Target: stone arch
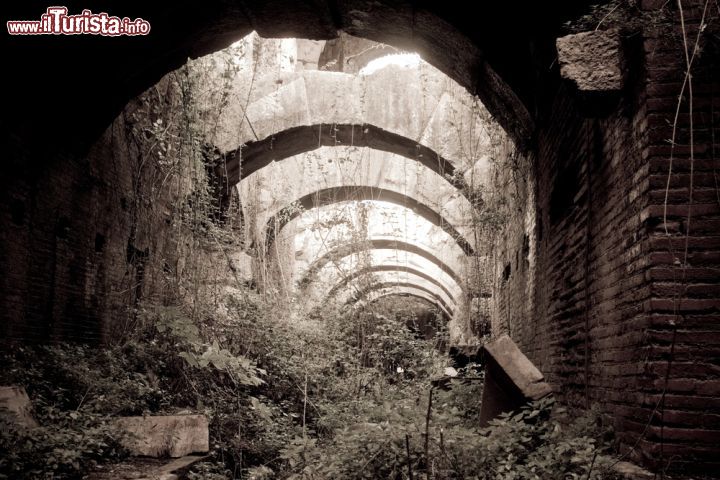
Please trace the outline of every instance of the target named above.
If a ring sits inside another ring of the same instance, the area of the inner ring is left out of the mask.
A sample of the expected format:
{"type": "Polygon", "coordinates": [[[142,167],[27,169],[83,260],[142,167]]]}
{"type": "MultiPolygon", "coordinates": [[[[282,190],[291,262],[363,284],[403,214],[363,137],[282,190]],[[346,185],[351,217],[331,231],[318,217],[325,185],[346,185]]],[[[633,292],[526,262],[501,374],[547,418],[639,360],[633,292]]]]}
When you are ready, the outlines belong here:
{"type": "Polygon", "coordinates": [[[299,198],[269,218],[264,229],[266,238],[265,245],[268,250],[281,230],[291,221],[299,216],[301,212],[328,205],[349,200],[380,200],[409,208],[433,224],[441,228],[453,238],[464,252],[469,255],[474,254],[474,249],[466,238],[444,217],[427,205],[420,202],[414,198],[389,189],[352,185],[337,186],[316,191],[299,198]]]}
{"type": "Polygon", "coordinates": [[[439,291],[454,305],[463,305],[469,302],[469,297],[466,288],[460,284],[433,262],[419,255],[402,250],[378,249],[371,249],[348,255],[336,261],[329,262],[319,270],[312,278],[312,283],[306,284],[296,293],[310,306],[325,304],[329,300],[335,298],[344,287],[350,286],[354,287],[354,281],[365,282],[369,276],[375,279],[403,274],[429,283],[432,289],[439,291]]]}
{"type": "Polygon", "coordinates": [[[429,295],[418,292],[400,292],[387,291],[374,295],[370,294],[368,297],[373,297],[369,300],[365,298],[365,305],[371,305],[384,298],[397,296],[402,297],[412,297],[420,300],[432,307],[439,308],[442,313],[446,315],[446,320],[450,320],[450,315],[443,309],[438,304],[434,299],[434,298],[429,295]]]}
{"type": "MultiPolygon", "coordinates": [[[[396,150],[387,140],[405,139],[413,151],[417,146],[442,158],[459,171],[466,171],[477,159],[478,152],[485,151],[490,144],[490,116],[486,109],[464,89],[431,65],[421,63],[415,67],[387,67],[369,75],[359,75],[313,70],[294,72],[270,72],[256,79],[254,70],[238,74],[243,81],[235,81],[218,122],[217,130],[207,139],[228,161],[228,170],[236,179],[243,153],[256,153],[242,146],[251,142],[256,149],[262,143],[273,149],[279,132],[289,132],[278,146],[282,148],[293,143],[298,134],[297,142],[313,141],[315,145],[356,145],[364,139],[362,134],[369,134],[367,139],[388,147],[390,152],[396,150]],[[475,142],[469,142],[467,137],[473,137],[475,142]],[[368,126],[374,126],[371,134],[368,126]]],[[[407,151],[407,146],[399,146],[398,151],[407,151]]]]}
{"type": "Polygon", "coordinates": [[[342,298],[344,292],[350,292],[357,289],[357,285],[370,281],[383,283],[390,280],[399,281],[410,281],[417,285],[421,285],[431,289],[449,305],[457,306],[458,302],[463,300],[454,297],[456,296],[441,282],[421,270],[410,267],[406,267],[393,265],[386,265],[377,267],[369,267],[356,272],[346,277],[329,291],[326,297],[326,301],[336,298],[342,298]]]}
{"type": "Polygon", "coordinates": [[[352,296],[346,300],[345,305],[351,305],[366,298],[370,294],[375,291],[384,291],[388,289],[397,289],[398,291],[405,290],[421,292],[429,296],[434,299],[438,305],[442,307],[444,311],[448,314],[451,319],[454,315],[454,309],[450,306],[435,292],[429,288],[409,282],[386,282],[382,283],[377,283],[372,285],[367,288],[360,291],[354,296],[352,296]]]}
{"type": "Polygon", "coordinates": [[[216,176],[227,178],[227,184],[234,185],[273,162],[282,160],[323,147],[343,145],[347,146],[364,147],[396,154],[409,159],[414,160],[443,177],[456,188],[465,189],[467,185],[462,176],[456,175],[458,171],[453,163],[432,149],[411,139],[383,129],[371,124],[332,124],[324,123],[319,124],[295,126],[275,133],[264,139],[246,142],[240,147],[223,155],[224,161],[216,169],[216,176]]]}
{"type": "Polygon", "coordinates": [[[405,276],[414,278],[417,282],[421,282],[445,299],[446,303],[458,307],[455,311],[465,311],[469,302],[468,289],[426,257],[402,249],[368,248],[326,262],[323,266],[315,266],[312,272],[304,271],[301,279],[294,288],[294,296],[303,300],[301,310],[310,311],[319,306],[325,305],[331,300],[339,304],[344,303],[338,299],[344,291],[342,284],[349,288],[355,288],[356,282],[379,281],[389,276],[392,281],[400,274],[408,272],[405,276]],[[358,270],[362,270],[358,276],[358,270]]]}
{"type": "MultiPolygon", "coordinates": [[[[283,244],[290,238],[295,247],[286,253],[295,266],[295,272],[304,274],[312,264],[330,251],[346,244],[354,244],[366,240],[400,241],[412,244],[433,254],[456,273],[456,277],[464,279],[468,276],[467,268],[469,259],[458,245],[453,237],[444,230],[428,221],[408,208],[382,201],[360,202],[351,201],[318,208],[304,213],[287,225],[278,241],[283,244]]],[[[406,252],[403,250],[387,250],[391,252],[406,252]]],[[[415,255],[409,251],[404,255],[415,255]]]]}
{"type": "Polygon", "coordinates": [[[433,284],[445,293],[448,297],[453,298],[453,293],[448,290],[446,286],[437,279],[421,270],[416,268],[399,265],[375,265],[354,271],[333,287],[328,293],[328,297],[333,296],[341,289],[357,278],[376,272],[402,272],[409,273],[424,279],[433,284]]]}
{"type": "Polygon", "coordinates": [[[423,292],[410,289],[401,289],[396,287],[395,291],[392,289],[384,291],[380,293],[370,294],[364,299],[358,303],[366,306],[370,306],[383,298],[396,296],[403,297],[410,297],[422,300],[430,306],[438,309],[445,317],[445,321],[451,321],[452,317],[451,313],[447,311],[436,301],[434,297],[423,292]]]}
{"type": "MultiPolygon", "coordinates": [[[[401,205],[408,204],[418,208],[426,218],[448,229],[467,253],[474,253],[473,216],[475,208],[469,200],[438,174],[412,160],[390,153],[358,147],[322,147],[314,151],[271,164],[247,178],[239,185],[243,205],[253,204],[255,241],[267,240],[268,225],[277,233],[284,223],[270,219],[286,208],[281,218],[287,218],[288,211],[297,211],[297,202],[305,208],[326,204],[333,199],[377,200],[380,193],[389,200],[401,205]],[[312,195],[320,190],[324,193],[312,195]]],[[[251,217],[250,212],[245,212],[246,219],[251,217]]]]}
{"type": "Polygon", "coordinates": [[[352,254],[370,249],[381,250],[379,249],[400,250],[414,253],[434,263],[444,272],[454,279],[459,285],[463,285],[462,278],[453,269],[427,249],[418,245],[394,239],[370,239],[357,242],[350,242],[337,247],[329,251],[310,265],[297,282],[301,288],[312,283],[315,277],[324,266],[335,259],[340,259],[352,254]]]}

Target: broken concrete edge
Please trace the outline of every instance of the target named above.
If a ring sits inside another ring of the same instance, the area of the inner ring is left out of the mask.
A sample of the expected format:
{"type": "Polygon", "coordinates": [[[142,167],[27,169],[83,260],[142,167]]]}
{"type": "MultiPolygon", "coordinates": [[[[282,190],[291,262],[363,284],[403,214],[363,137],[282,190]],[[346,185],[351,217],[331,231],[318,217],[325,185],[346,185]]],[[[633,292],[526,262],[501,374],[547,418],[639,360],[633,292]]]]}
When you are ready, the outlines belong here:
{"type": "Polygon", "coordinates": [[[615,29],[584,32],[569,35],[556,39],[556,45],[561,76],[573,82],[579,91],[586,93],[615,92],[622,90],[624,86],[624,55],[621,38],[620,31],[615,29]]]}
{"type": "Polygon", "coordinates": [[[552,393],[552,387],[546,382],[542,374],[528,358],[524,355],[513,341],[508,335],[502,335],[482,346],[485,354],[490,356],[526,398],[530,400],[538,400],[552,393]]]}
{"type": "Polygon", "coordinates": [[[179,473],[185,473],[195,464],[203,461],[209,458],[209,455],[188,455],[176,459],[147,473],[147,475],[139,478],[138,480],[175,480],[179,478],[179,473]]]}
{"type": "Polygon", "coordinates": [[[176,459],[194,453],[207,453],[209,449],[209,421],[205,415],[197,414],[185,414],[183,415],[169,415],[122,417],[115,419],[114,423],[116,427],[128,434],[122,441],[123,446],[136,456],[161,457],[166,455],[176,459]]]}
{"type": "Polygon", "coordinates": [[[32,414],[32,403],[24,387],[12,385],[13,386],[0,386],[0,411],[6,410],[12,414],[16,419],[18,425],[27,428],[37,428],[39,425],[32,414]]]}
{"type": "Polygon", "coordinates": [[[622,478],[629,480],[655,480],[656,475],[633,463],[626,461],[617,461],[611,464],[614,472],[622,476],[622,478]]]}
{"type": "Polygon", "coordinates": [[[484,344],[482,350],[483,362],[485,371],[479,421],[480,426],[486,426],[501,413],[517,411],[529,402],[546,397],[552,393],[552,388],[545,382],[542,374],[520,350],[508,335],[502,335],[484,344]]]}

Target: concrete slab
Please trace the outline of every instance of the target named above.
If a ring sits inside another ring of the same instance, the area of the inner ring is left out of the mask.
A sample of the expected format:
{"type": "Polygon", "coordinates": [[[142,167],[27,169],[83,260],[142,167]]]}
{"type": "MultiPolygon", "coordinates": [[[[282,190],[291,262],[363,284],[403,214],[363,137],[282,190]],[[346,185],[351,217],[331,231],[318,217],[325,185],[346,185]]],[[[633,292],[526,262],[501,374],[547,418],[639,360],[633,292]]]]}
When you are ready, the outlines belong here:
{"type": "Polygon", "coordinates": [[[192,465],[205,459],[208,456],[201,456],[196,455],[192,456],[185,456],[176,459],[162,466],[155,469],[146,476],[137,480],[176,480],[180,478],[179,473],[187,471],[192,465]]]}
{"type": "Polygon", "coordinates": [[[530,401],[540,399],[552,393],[552,388],[546,383],[542,374],[519,349],[509,336],[503,335],[484,345],[482,350],[485,367],[485,377],[481,408],[480,419],[481,426],[485,426],[494,418],[504,412],[513,411],[530,401]]]}
{"type": "Polygon", "coordinates": [[[503,335],[484,345],[484,351],[500,366],[526,398],[533,400],[537,400],[546,396],[551,393],[552,389],[544,380],[543,375],[525,355],[520,350],[508,335],[503,335]]]}
{"type": "Polygon", "coordinates": [[[103,464],[98,466],[96,470],[91,473],[87,476],[86,480],[176,480],[179,478],[185,478],[184,474],[189,470],[191,466],[208,458],[208,455],[192,455],[178,458],[171,461],[166,461],[150,458],[134,458],[124,462],[112,464],[103,464]]]}
{"type": "Polygon", "coordinates": [[[124,441],[124,446],[130,450],[133,455],[154,457],[169,456],[175,458],[185,456],[192,453],[204,453],[209,451],[209,441],[208,418],[203,415],[175,415],[171,416],[122,417],[116,420],[118,427],[131,434],[129,439],[124,441]]]}
{"type": "Polygon", "coordinates": [[[622,478],[629,480],[655,480],[656,475],[635,464],[626,461],[622,461],[614,464],[613,470],[622,476],[622,478]]]}
{"type": "Polygon", "coordinates": [[[0,409],[7,409],[16,416],[18,424],[28,428],[33,428],[38,427],[38,422],[32,417],[32,403],[23,386],[0,386],[0,409]]]}

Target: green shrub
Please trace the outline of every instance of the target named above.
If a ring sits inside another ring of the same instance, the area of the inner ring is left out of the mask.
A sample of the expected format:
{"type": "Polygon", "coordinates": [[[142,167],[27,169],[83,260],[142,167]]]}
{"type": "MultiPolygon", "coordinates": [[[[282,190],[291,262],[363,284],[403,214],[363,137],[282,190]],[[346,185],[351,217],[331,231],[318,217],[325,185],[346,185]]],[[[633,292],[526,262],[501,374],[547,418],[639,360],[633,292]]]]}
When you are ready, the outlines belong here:
{"type": "Polygon", "coordinates": [[[483,430],[478,427],[483,375],[477,365],[462,369],[458,378],[434,383],[446,364],[446,357],[435,349],[436,339],[421,339],[398,320],[366,312],[318,312],[318,316],[291,323],[273,315],[273,309],[256,296],[229,297],[226,318],[221,321],[207,313],[192,321],[179,307],[154,307],[141,310],[139,331],[119,345],[101,349],[72,345],[15,349],[4,355],[0,382],[27,386],[41,429],[21,430],[4,420],[0,426],[0,474],[8,478],[78,478],[98,462],[119,460],[124,454],[108,419],[113,416],[172,412],[181,408],[204,412],[210,419],[211,460],[193,467],[188,478],[220,480],[226,478],[315,480],[324,479],[406,479],[412,470],[415,478],[496,480],[609,479],[605,457],[605,433],[596,426],[593,412],[569,424],[561,424],[550,415],[554,407],[549,400],[534,403],[514,414],[503,415],[483,430]],[[427,417],[431,385],[433,402],[427,417]]]}
{"type": "Polygon", "coordinates": [[[111,425],[106,417],[90,413],[62,411],[48,406],[43,412],[43,421],[48,423],[40,427],[29,429],[18,426],[9,413],[0,415],[0,478],[17,479],[76,478],[99,462],[123,458],[126,453],[119,443],[123,435],[111,425]]]}
{"type": "Polygon", "coordinates": [[[474,428],[465,422],[447,421],[449,416],[456,416],[457,412],[433,412],[435,425],[430,428],[427,455],[424,449],[424,436],[425,408],[419,408],[411,402],[398,402],[384,412],[385,421],[370,423],[359,423],[336,432],[332,440],[324,444],[311,440],[295,439],[281,454],[287,461],[290,473],[286,478],[296,480],[315,480],[332,478],[353,479],[406,479],[410,468],[417,478],[430,478],[438,480],[461,478],[484,480],[612,479],[617,477],[609,471],[602,431],[590,426],[592,413],[564,426],[551,419],[552,400],[546,399],[528,405],[515,414],[503,414],[484,429],[474,428]]]}

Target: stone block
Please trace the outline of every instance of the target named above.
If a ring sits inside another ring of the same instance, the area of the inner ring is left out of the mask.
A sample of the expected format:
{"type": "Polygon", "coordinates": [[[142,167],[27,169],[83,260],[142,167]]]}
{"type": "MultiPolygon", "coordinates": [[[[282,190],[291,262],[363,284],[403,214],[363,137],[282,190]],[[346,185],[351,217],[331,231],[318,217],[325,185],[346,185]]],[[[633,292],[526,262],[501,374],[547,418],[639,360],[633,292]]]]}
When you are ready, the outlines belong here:
{"type": "Polygon", "coordinates": [[[632,480],[654,480],[658,476],[634,464],[626,461],[616,462],[613,468],[614,471],[620,475],[623,479],[632,480]]]}
{"type": "Polygon", "coordinates": [[[208,418],[203,415],[175,415],[169,416],[122,417],[117,420],[117,426],[131,435],[124,442],[124,446],[130,450],[133,455],[142,456],[159,457],[167,455],[174,458],[182,457],[194,453],[206,453],[209,449],[209,441],[208,418]]]}
{"type": "Polygon", "coordinates": [[[14,414],[17,418],[17,423],[28,428],[36,428],[38,424],[32,415],[32,404],[24,388],[20,386],[0,386],[0,409],[6,409],[14,414]]]}
{"type": "Polygon", "coordinates": [[[88,480],[177,480],[180,478],[186,478],[186,472],[195,464],[206,460],[210,457],[206,455],[193,455],[167,460],[163,460],[152,458],[134,458],[118,463],[102,463],[95,468],[87,477],[82,477],[88,480]]]}
{"type": "Polygon", "coordinates": [[[546,396],[552,392],[551,387],[545,382],[542,374],[534,365],[519,349],[509,336],[503,335],[484,345],[484,351],[488,355],[502,368],[503,372],[509,376],[513,383],[522,393],[527,398],[533,400],[537,400],[546,396]]]}
{"type": "Polygon", "coordinates": [[[206,459],[208,456],[183,456],[185,457],[178,458],[162,466],[155,469],[145,476],[137,480],[176,480],[180,478],[179,473],[187,471],[190,467],[196,463],[206,459]]]}
{"type": "Polygon", "coordinates": [[[617,30],[586,32],[564,36],[556,40],[558,56],[561,72],[561,76],[574,82],[579,90],[585,92],[611,92],[621,90],[624,82],[623,65],[623,53],[620,36],[617,30]]]}
{"type": "Polygon", "coordinates": [[[519,349],[509,336],[503,335],[483,346],[485,369],[485,377],[480,416],[481,425],[485,426],[494,418],[501,413],[518,409],[529,401],[540,399],[552,393],[550,385],[546,383],[542,374],[519,349]]]}

